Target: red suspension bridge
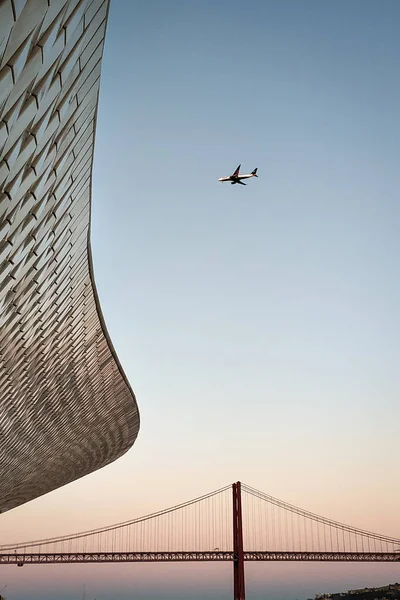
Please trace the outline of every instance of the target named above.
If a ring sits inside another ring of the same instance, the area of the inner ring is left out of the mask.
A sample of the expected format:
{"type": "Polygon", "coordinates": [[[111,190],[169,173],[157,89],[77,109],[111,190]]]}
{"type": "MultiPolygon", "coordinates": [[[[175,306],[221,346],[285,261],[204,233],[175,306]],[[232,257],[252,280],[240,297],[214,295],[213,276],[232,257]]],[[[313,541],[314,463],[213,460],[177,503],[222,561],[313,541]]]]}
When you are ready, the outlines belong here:
{"type": "Polygon", "coordinates": [[[73,563],[211,561],[232,561],[234,568],[234,600],[245,600],[244,561],[345,561],[368,562],[400,562],[400,539],[377,534],[340,523],[312,513],[284,502],[238,482],[187,502],[146,516],[107,527],[59,537],[0,546],[0,564],[15,564],[19,566],[26,564],[73,563]]]}

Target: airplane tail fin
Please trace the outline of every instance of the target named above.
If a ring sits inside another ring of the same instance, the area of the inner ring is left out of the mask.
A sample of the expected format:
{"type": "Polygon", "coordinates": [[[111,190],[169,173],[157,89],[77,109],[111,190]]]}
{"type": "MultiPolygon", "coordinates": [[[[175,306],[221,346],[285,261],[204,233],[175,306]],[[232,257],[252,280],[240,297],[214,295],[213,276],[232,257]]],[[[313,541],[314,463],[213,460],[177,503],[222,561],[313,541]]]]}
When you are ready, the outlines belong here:
{"type": "Polygon", "coordinates": [[[257,172],[258,168],[255,168],[252,172],[251,174],[254,176],[258,177],[257,172]]]}

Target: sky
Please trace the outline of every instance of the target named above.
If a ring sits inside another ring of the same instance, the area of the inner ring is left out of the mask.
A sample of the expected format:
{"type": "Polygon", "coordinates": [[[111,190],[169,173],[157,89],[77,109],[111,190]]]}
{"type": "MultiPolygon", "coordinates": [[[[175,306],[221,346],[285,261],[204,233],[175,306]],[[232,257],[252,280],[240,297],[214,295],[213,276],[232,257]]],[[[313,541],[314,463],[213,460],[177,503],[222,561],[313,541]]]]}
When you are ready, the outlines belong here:
{"type": "MultiPolygon", "coordinates": [[[[130,519],[186,500],[239,480],[292,504],[354,526],[400,538],[398,455],[400,325],[399,228],[400,82],[398,77],[400,4],[395,0],[248,0],[202,0],[112,0],[103,60],[93,179],[92,247],[97,287],[108,330],[123,367],[137,397],[142,425],[135,446],[115,464],[5,514],[1,518],[2,539],[10,541],[64,534],[130,519]],[[258,166],[259,178],[250,180],[246,188],[218,183],[218,177],[231,174],[240,162],[245,173],[258,166]]],[[[2,567],[0,585],[9,600],[73,600],[80,598],[86,581],[88,600],[231,598],[231,568],[223,565],[159,565],[2,567]]],[[[294,600],[365,585],[379,585],[400,580],[398,567],[390,565],[273,565],[246,566],[248,598],[294,600]]]]}

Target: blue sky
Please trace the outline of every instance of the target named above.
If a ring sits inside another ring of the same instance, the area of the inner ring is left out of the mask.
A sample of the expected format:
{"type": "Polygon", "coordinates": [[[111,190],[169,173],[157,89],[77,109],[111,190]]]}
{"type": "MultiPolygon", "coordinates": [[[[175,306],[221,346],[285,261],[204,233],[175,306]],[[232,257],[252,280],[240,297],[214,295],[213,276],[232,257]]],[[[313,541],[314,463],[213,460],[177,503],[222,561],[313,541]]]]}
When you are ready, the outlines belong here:
{"type": "Polygon", "coordinates": [[[112,7],[103,69],[95,170],[93,237],[96,276],[108,327],[139,400],[143,427],[131,461],[141,469],[141,449],[152,455],[147,470],[150,478],[167,464],[176,480],[201,477],[218,485],[234,475],[269,487],[272,475],[265,475],[265,456],[279,456],[279,467],[268,466],[273,477],[292,480],[297,490],[296,472],[303,471],[301,486],[313,487],[324,463],[330,471],[329,483],[335,491],[339,482],[369,486],[371,477],[386,483],[396,467],[394,445],[398,392],[399,325],[398,228],[400,218],[398,165],[400,130],[398,114],[400,87],[396,71],[400,54],[395,24],[400,11],[396,2],[254,2],[244,6],[235,2],[150,2],[145,5],[119,2],[112,7]],[[260,177],[245,188],[217,183],[217,177],[231,172],[241,162],[246,172],[258,165],[260,177]]]}
{"type": "MultiPolygon", "coordinates": [[[[337,520],[400,537],[398,463],[400,298],[399,237],[400,82],[398,77],[400,4],[395,0],[314,1],[278,0],[239,2],[174,0],[112,1],[103,64],[94,167],[92,242],[97,286],[107,326],[120,359],[138,399],[142,423],[137,443],[127,455],[111,466],[3,516],[8,539],[17,522],[27,537],[64,533],[128,519],[201,494],[239,479],[274,496],[337,520]],[[217,178],[231,173],[240,162],[245,173],[258,166],[260,177],[244,187],[218,183],[217,178]],[[44,518],[51,510],[52,518],[47,525],[44,518]]],[[[396,579],[395,570],[387,567],[340,571],[314,568],[307,582],[296,569],[290,584],[282,576],[258,585],[280,590],[286,600],[309,597],[311,592],[344,590],[356,583],[382,584],[396,579]]],[[[31,586],[38,598],[50,599],[31,570],[8,571],[16,589],[10,600],[23,600],[17,585],[31,586]]],[[[180,587],[178,574],[153,593],[158,598],[176,594],[180,587]]],[[[90,568],[74,572],[75,581],[97,581],[90,568]]],[[[65,600],[75,598],[76,590],[65,583],[65,600]]],[[[151,594],[151,579],[144,576],[143,595],[151,594]]],[[[97,590],[97,600],[109,599],[110,589],[97,590]]]]}

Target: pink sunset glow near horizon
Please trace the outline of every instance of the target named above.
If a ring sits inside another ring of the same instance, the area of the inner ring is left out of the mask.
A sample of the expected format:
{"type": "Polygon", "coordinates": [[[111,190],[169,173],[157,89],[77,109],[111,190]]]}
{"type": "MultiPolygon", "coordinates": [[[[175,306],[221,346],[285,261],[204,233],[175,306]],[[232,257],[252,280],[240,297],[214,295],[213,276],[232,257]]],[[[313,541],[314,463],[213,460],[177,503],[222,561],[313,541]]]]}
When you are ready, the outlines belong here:
{"type": "MultiPolygon", "coordinates": [[[[64,600],[81,600],[85,585],[88,598],[131,600],[135,598],[151,599],[172,597],[177,598],[198,599],[206,597],[226,599],[233,597],[232,564],[183,565],[177,564],[111,565],[55,565],[27,566],[20,569],[16,567],[2,567],[1,581],[7,585],[7,597],[23,600],[59,599],[64,600]]],[[[250,564],[245,565],[247,597],[252,598],[282,599],[299,598],[312,598],[316,593],[342,591],[361,587],[382,585],[400,580],[398,565],[388,564],[300,564],[286,563],[250,564]]]]}

